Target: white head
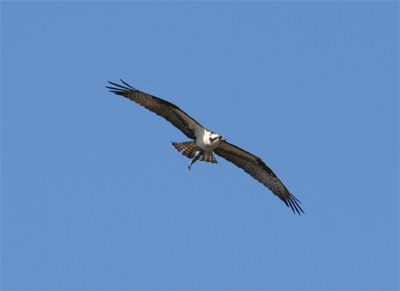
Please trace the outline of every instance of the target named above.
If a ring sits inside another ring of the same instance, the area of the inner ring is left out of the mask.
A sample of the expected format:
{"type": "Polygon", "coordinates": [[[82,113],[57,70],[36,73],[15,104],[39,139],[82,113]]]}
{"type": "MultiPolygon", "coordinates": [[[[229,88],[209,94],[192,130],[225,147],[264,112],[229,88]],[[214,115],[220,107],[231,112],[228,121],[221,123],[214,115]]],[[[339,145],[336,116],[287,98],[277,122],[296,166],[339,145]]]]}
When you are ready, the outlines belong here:
{"type": "Polygon", "coordinates": [[[211,132],[211,134],[209,136],[209,140],[211,145],[218,145],[222,143],[224,140],[225,142],[225,138],[222,136],[213,132],[211,132]]]}

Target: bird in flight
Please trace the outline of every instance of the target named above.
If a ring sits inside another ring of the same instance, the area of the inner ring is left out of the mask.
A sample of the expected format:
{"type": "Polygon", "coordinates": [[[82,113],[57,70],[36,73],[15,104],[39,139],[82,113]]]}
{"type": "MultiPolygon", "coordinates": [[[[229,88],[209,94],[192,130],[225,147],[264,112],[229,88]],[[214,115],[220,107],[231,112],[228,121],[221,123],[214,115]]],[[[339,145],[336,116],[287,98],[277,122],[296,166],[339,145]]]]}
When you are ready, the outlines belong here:
{"type": "Polygon", "coordinates": [[[177,106],[169,102],[138,90],[121,80],[122,85],[107,81],[115,87],[105,86],[112,92],[127,98],[135,102],[149,110],[164,118],[184,133],[189,138],[194,141],[182,142],[172,142],[172,144],[177,150],[190,159],[189,170],[197,160],[214,163],[218,163],[213,154],[214,153],[239,167],[272,191],[277,196],[294,212],[300,215],[304,212],[300,206],[301,202],[293,195],[289,191],[269,167],[258,157],[232,144],[228,143],[224,137],[209,130],[204,127],[177,106]]]}

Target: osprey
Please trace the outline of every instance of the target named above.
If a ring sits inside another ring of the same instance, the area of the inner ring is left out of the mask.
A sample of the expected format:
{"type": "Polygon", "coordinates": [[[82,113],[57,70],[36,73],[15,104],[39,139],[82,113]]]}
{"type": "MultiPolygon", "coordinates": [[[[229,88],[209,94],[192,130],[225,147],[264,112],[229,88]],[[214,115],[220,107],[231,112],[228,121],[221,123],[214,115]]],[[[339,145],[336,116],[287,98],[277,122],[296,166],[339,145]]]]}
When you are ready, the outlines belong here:
{"type": "Polygon", "coordinates": [[[125,97],[135,102],[149,110],[164,118],[184,133],[189,138],[194,141],[182,142],[172,142],[172,144],[177,150],[190,159],[189,168],[198,160],[214,163],[218,163],[215,158],[213,152],[242,169],[268,188],[296,213],[300,214],[304,212],[300,206],[301,202],[293,195],[289,191],[269,167],[258,157],[238,147],[227,142],[224,137],[209,130],[204,127],[174,104],[159,98],[140,91],[121,80],[124,85],[121,85],[108,81],[113,87],[106,86],[111,92],[125,97]]]}

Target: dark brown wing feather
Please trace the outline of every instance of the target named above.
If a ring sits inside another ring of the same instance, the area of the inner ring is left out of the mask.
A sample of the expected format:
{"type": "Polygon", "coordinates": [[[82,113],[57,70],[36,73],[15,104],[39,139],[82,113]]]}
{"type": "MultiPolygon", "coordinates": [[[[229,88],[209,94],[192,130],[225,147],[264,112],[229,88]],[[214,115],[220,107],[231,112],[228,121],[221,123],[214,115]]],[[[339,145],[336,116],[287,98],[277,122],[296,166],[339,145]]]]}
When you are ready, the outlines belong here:
{"type": "Polygon", "coordinates": [[[270,168],[258,157],[249,153],[238,147],[226,142],[224,142],[214,150],[215,153],[225,159],[231,162],[242,169],[268,188],[283,201],[289,207],[300,215],[304,212],[300,206],[301,202],[296,197],[292,195],[270,168]]]}
{"type": "Polygon", "coordinates": [[[106,86],[110,91],[114,93],[125,97],[135,102],[160,116],[164,118],[172,124],[183,132],[186,136],[190,138],[195,139],[195,135],[194,133],[195,127],[203,127],[196,121],[188,115],[177,106],[169,102],[159,98],[140,91],[134,88],[125,82],[121,80],[121,81],[125,86],[114,83],[109,81],[114,87],[106,86]]]}

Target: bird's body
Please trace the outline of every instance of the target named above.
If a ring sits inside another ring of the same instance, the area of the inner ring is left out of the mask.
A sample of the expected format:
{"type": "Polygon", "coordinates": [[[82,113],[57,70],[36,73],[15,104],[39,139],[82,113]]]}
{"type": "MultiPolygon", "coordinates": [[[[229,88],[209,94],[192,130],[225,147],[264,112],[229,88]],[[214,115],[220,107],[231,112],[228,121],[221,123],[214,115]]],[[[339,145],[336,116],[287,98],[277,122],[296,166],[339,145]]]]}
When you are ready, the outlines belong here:
{"type": "Polygon", "coordinates": [[[177,143],[173,142],[172,144],[176,147],[178,151],[181,151],[182,144],[186,145],[185,151],[186,150],[188,154],[182,153],[192,159],[189,165],[189,170],[191,169],[191,165],[198,159],[214,163],[218,163],[217,162],[213,154],[213,150],[218,147],[221,143],[225,141],[225,138],[215,133],[214,133],[207,129],[203,128],[203,130],[199,130],[195,131],[195,140],[193,144],[193,142],[181,143],[177,143]]]}
{"type": "Polygon", "coordinates": [[[205,151],[211,151],[221,144],[222,140],[226,140],[221,137],[221,136],[210,131],[210,130],[205,129],[202,131],[197,135],[195,134],[196,140],[195,138],[195,142],[196,146],[204,150],[205,151]]]}
{"type": "Polygon", "coordinates": [[[197,160],[209,162],[213,163],[217,163],[214,153],[231,162],[242,169],[268,188],[283,201],[286,205],[299,214],[304,213],[296,197],[292,195],[268,166],[258,157],[238,147],[227,142],[224,137],[209,130],[204,127],[174,104],[154,96],[147,94],[136,89],[121,80],[124,85],[108,82],[117,87],[107,87],[112,92],[118,95],[121,95],[135,102],[169,121],[180,130],[189,138],[193,139],[193,141],[185,142],[173,142],[172,144],[177,150],[190,159],[189,169],[197,160]]]}

